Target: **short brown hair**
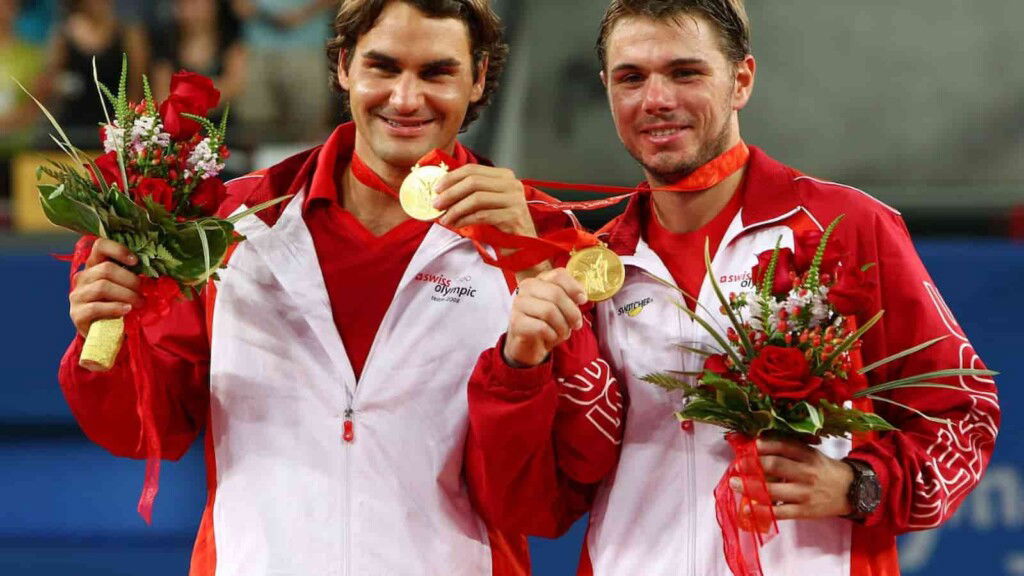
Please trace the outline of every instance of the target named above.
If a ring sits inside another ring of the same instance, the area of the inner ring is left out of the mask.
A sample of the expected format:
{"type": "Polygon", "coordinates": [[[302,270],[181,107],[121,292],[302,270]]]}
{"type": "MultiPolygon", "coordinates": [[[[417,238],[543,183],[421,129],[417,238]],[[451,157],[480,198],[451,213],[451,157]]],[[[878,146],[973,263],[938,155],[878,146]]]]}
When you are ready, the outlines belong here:
{"type": "Polygon", "coordinates": [[[343,0],[334,21],[334,38],[328,42],[327,49],[332,85],[342,95],[346,109],[348,105],[347,93],[338,82],[339,57],[344,51],[345,57],[344,65],[346,70],[351,63],[353,50],[359,38],[373,28],[384,8],[392,2],[403,2],[412,6],[430,18],[454,18],[465,23],[470,34],[474,81],[478,81],[478,68],[486,57],[488,64],[483,93],[480,100],[469,105],[462,127],[466,128],[479,116],[480,110],[488,104],[499,84],[499,79],[508,55],[508,50],[501,21],[491,8],[489,0],[343,0]]]}
{"type": "Polygon", "coordinates": [[[655,20],[675,19],[682,15],[702,15],[718,28],[723,51],[731,62],[741,62],[751,52],[750,37],[750,26],[743,0],[613,0],[608,8],[602,21],[596,49],[603,71],[607,66],[607,41],[615,25],[622,19],[628,17],[645,17],[655,20]]]}

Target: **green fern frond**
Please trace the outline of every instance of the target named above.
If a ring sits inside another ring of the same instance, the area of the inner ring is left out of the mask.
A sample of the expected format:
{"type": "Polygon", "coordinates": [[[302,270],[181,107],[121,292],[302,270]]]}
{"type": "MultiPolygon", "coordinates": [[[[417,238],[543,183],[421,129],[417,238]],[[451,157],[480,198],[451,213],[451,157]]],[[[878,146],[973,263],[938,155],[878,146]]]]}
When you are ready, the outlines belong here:
{"type": "Polygon", "coordinates": [[[157,110],[155,101],[147,75],[143,75],[142,78],[144,93],[145,103],[147,114],[154,116],[157,114],[157,110]]]}
{"type": "Polygon", "coordinates": [[[836,219],[831,222],[824,232],[820,241],[803,287],[812,290],[817,289],[820,285],[820,268],[823,261],[828,241],[833,232],[844,217],[844,215],[839,215],[836,219]]]}

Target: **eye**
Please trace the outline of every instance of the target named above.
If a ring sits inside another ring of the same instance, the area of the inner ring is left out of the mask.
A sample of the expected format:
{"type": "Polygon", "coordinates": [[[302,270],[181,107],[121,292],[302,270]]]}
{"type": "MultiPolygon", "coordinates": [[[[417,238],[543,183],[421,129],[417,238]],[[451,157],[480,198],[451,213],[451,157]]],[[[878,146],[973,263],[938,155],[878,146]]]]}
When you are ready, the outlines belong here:
{"type": "Polygon", "coordinates": [[[644,81],[644,77],[640,74],[636,73],[628,73],[624,74],[618,78],[617,83],[621,84],[632,85],[640,84],[644,81]]]}
{"type": "Polygon", "coordinates": [[[432,68],[425,70],[421,73],[421,77],[425,79],[431,79],[449,77],[455,76],[455,70],[450,67],[443,67],[441,68],[432,68]]]}
{"type": "Polygon", "coordinates": [[[399,68],[395,65],[383,62],[371,62],[366,65],[369,69],[382,75],[394,75],[400,72],[399,68]]]}
{"type": "Polygon", "coordinates": [[[698,71],[691,69],[678,69],[673,71],[673,78],[680,79],[687,79],[695,77],[699,75],[698,71]]]}

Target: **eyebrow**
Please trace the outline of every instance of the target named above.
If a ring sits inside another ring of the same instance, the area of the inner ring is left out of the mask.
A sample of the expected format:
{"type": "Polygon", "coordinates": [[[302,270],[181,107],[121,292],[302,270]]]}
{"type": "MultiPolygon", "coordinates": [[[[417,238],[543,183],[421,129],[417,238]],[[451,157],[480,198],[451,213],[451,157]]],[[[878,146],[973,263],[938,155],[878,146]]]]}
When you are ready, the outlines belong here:
{"type": "MultiPolygon", "coordinates": [[[[682,66],[702,65],[706,64],[706,60],[699,58],[676,58],[669,62],[666,67],[671,68],[682,66]]],[[[616,66],[610,71],[613,73],[626,70],[635,70],[640,69],[640,66],[628,62],[616,66]]]]}
{"type": "MultiPolygon", "coordinates": [[[[399,67],[399,60],[391,56],[374,50],[369,50],[362,55],[366,59],[375,61],[390,66],[399,67]]],[[[459,68],[461,64],[460,61],[454,58],[444,58],[432,61],[423,64],[420,69],[459,68]]]]}

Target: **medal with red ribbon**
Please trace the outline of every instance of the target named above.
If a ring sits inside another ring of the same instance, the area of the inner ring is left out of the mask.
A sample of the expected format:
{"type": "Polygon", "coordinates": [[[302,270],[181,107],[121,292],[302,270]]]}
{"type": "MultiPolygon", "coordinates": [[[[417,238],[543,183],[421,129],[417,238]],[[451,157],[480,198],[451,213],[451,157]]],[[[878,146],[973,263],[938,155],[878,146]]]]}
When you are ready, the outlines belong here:
{"type": "MultiPolygon", "coordinates": [[[[570,255],[566,268],[584,287],[590,301],[598,302],[610,298],[621,289],[625,279],[625,270],[620,258],[594,235],[586,231],[572,217],[573,227],[538,237],[525,236],[506,233],[491,225],[475,225],[452,230],[473,242],[484,261],[488,264],[513,273],[531,268],[547,260],[566,254],[570,255]],[[494,256],[486,247],[494,248],[494,256]]],[[[584,201],[530,201],[536,207],[553,211],[577,210],[588,211],[613,206],[642,192],[668,191],[675,192],[694,192],[708,189],[723,181],[745,165],[749,157],[749,148],[741,142],[681,180],[663,188],[630,188],[527,179],[520,181],[526,186],[556,190],[568,190],[615,195],[608,198],[584,201]]],[[[437,197],[436,184],[450,170],[456,169],[466,163],[440,150],[434,150],[420,159],[403,182],[397,194],[354,154],[351,163],[353,175],[363,184],[398,198],[409,217],[431,222],[445,213],[432,205],[437,197]]]]}

